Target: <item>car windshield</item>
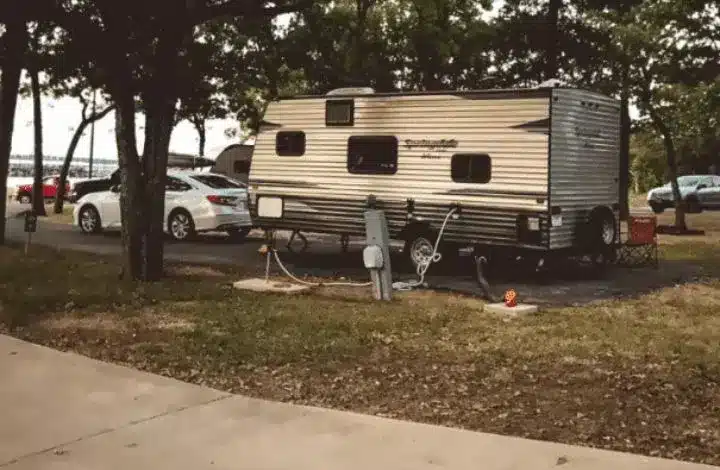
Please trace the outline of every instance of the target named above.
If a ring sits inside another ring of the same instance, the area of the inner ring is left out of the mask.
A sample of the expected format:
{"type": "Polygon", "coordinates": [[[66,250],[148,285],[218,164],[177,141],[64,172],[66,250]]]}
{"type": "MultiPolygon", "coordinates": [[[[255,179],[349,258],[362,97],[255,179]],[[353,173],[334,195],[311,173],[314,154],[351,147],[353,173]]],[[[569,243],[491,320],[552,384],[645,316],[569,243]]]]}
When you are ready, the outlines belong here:
{"type": "Polygon", "coordinates": [[[190,178],[214,189],[226,189],[245,188],[245,186],[240,183],[218,175],[191,175],[190,178]]]}

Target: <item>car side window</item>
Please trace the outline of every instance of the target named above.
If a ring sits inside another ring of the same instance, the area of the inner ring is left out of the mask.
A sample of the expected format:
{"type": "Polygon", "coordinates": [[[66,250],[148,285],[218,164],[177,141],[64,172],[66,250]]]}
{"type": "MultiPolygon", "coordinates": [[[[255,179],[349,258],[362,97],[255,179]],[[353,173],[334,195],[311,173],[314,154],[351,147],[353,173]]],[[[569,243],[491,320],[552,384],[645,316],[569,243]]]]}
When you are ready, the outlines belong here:
{"type": "Polygon", "coordinates": [[[185,182],[177,178],[167,176],[165,191],[187,191],[192,189],[192,186],[185,182]]]}

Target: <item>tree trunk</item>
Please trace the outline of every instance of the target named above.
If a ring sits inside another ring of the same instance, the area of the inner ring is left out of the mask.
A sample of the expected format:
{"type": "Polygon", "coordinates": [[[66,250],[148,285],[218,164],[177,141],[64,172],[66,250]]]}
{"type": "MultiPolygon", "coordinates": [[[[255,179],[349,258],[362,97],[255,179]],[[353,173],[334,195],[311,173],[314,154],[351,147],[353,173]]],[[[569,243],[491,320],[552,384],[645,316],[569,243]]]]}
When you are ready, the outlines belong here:
{"type": "Polygon", "coordinates": [[[157,90],[151,101],[147,101],[145,136],[145,143],[143,153],[143,167],[146,187],[145,200],[147,214],[144,221],[143,240],[144,251],[143,258],[144,259],[142,276],[143,280],[152,281],[160,279],[163,274],[164,248],[164,230],[166,223],[164,211],[166,178],[169,146],[172,129],[172,122],[175,109],[174,105],[169,105],[161,90],[157,90]]]}
{"type": "Polygon", "coordinates": [[[562,0],[549,0],[548,9],[547,25],[548,31],[545,66],[544,79],[547,80],[558,77],[559,73],[558,67],[559,43],[559,18],[562,7],[562,0]]]}
{"type": "Polygon", "coordinates": [[[201,158],[205,156],[206,140],[206,131],[205,120],[200,117],[195,117],[191,120],[198,134],[199,140],[198,150],[198,154],[201,158]]]}
{"type": "Polygon", "coordinates": [[[0,246],[5,243],[7,191],[7,181],[18,93],[24,58],[24,51],[27,41],[27,31],[25,23],[21,21],[8,21],[5,26],[6,30],[4,34],[0,39],[0,52],[2,72],[0,76],[0,180],[0,214],[0,246]]]}
{"type": "Polygon", "coordinates": [[[142,231],[145,214],[143,201],[144,195],[144,183],[137,148],[135,129],[135,106],[134,97],[131,92],[118,90],[114,95],[114,99],[117,105],[116,120],[116,140],[120,173],[121,236],[123,253],[123,266],[121,277],[127,280],[138,280],[142,278],[142,231]]]}
{"type": "Polygon", "coordinates": [[[677,179],[678,174],[677,161],[677,153],[672,133],[661,117],[652,106],[649,100],[647,102],[650,116],[655,127],[660,133],[662,137],[667,159],[667,170],[671,185],[672,192],[675,205],[675,227],[682,231],[687,230],[686,219],[686,202],[682,199],[677,179]]]}
{"type": "Polygon", "coordinates": [[[675,227],[682,231],[687,230],[686,219],[686,203],[682,200],[677,178],[678,174],[677,167],[677,159],[675,146],[671,135],[669,133],[663,135],[663,140],[667,156],[668,168],[671,184],[673,196],[675,203],[675,227]]]}
{"type": "Polygon", "coordinates": [[[32,93],[33,107],[34,147],[34,178],[32,194],[32,205],[34,213],[39,216],[46,216],[43,182],[44,175],[43,168],[43,141],[41,99],[41,94],[39,78],[39,71],[37,63],[38,57],[37,31],[33,40],[33,49],[31,52],[32,56],[29,62],[28,72],[30,76],[32,93]]]}
{"type": "Polygon", "coordinates": [[[72,136],[61,170],[53,211],[56,214],[60,214],[63,212],[63,208],[65,195],[65,186],[74,153],[81,137],[88,124],[85,120],[83,120],[72,136]]]}
{"type": "Polygon", "coordinates": [[[91,124],[105,117],[108,113],[114,109],[114,106],[110,106],[101,112],[93,114],[89,117],[85,117],[85,107],[83,110],[83,119],[73,135],[66,154],[60,173],[60,180],[53,211],[56,214],[62,214],[65,196],[65,186],[74,154],[80,139],[86,128],[91,124]]]}

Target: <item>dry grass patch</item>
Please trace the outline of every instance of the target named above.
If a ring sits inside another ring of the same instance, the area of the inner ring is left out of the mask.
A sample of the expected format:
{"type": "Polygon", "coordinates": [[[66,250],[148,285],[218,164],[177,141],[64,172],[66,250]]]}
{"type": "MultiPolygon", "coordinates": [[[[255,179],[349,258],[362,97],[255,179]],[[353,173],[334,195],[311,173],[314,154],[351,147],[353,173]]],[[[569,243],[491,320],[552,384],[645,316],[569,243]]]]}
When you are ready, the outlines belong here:
{"type": "MultiPolygon", "coordinates": [[[[79,254],[39,251],[27,260],[13,249],[0,248],[0,296],[5,312],[12,311],[6,330],[23,339],[246,395],[519,436],[720,464],[720,283],[710,280],[663,289],[635,299],[603,301],[589,306],[547,310],[537,315],[510,319],[482,312],[482,302],[471,298],[419,291],[398,294],[392,302],[371,302],[369,291],[327,287],[315,289],[311,295],[263,295],[230,289],[233,277],[182,268],[164,282],[145,286],[119,285],[113,261],[79,254]]],[[[663,252],[679,261],[697,260],[718,267],[718,249],[674,245],[663,252]]]]}

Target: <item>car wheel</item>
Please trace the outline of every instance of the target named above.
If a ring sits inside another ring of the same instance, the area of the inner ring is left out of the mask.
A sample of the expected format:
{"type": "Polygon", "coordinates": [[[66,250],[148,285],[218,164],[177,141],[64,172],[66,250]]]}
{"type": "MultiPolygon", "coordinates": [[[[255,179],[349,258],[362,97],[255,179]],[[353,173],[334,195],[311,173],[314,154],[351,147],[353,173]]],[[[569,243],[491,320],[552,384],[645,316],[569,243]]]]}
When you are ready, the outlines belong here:
{"type": "Polygon", "coordinates": [[[31,196],[28,194],[22,194],[18,196],[18,202],[20,202],[22,204],[30,204],[31,202],[31,196]]]}
{"type": "Polygon", "coordinates": [[[659,203],[653,202],[651,202],[650,205],[652,211],[657,214],[663,213],[665,209],[663,205],[659,203]]]}
{"type": "Polygon", "coordinates": [[[251,229],[248,227],[237,229],[237,228],[226,230],[229,236],[232,241],[240,242],[245,240],[251,229]]]}
{"type": "Polygon", "coordinates": [[[78,218],[79,218],[78,224],[82,232],[88,234],[99,233],[102,229],[100,216],[96,208],[88,205],[83,207],[80,211],[78,218]]]}
{"type": "Polygon", "coordinates": [[[168,222],[168,230],[172,238],[177,241],[185,241],[191,239],[195,236],[195,228],[193,220],[190,214],[184,210],[177,210],[170,215],[168,222]]]}

